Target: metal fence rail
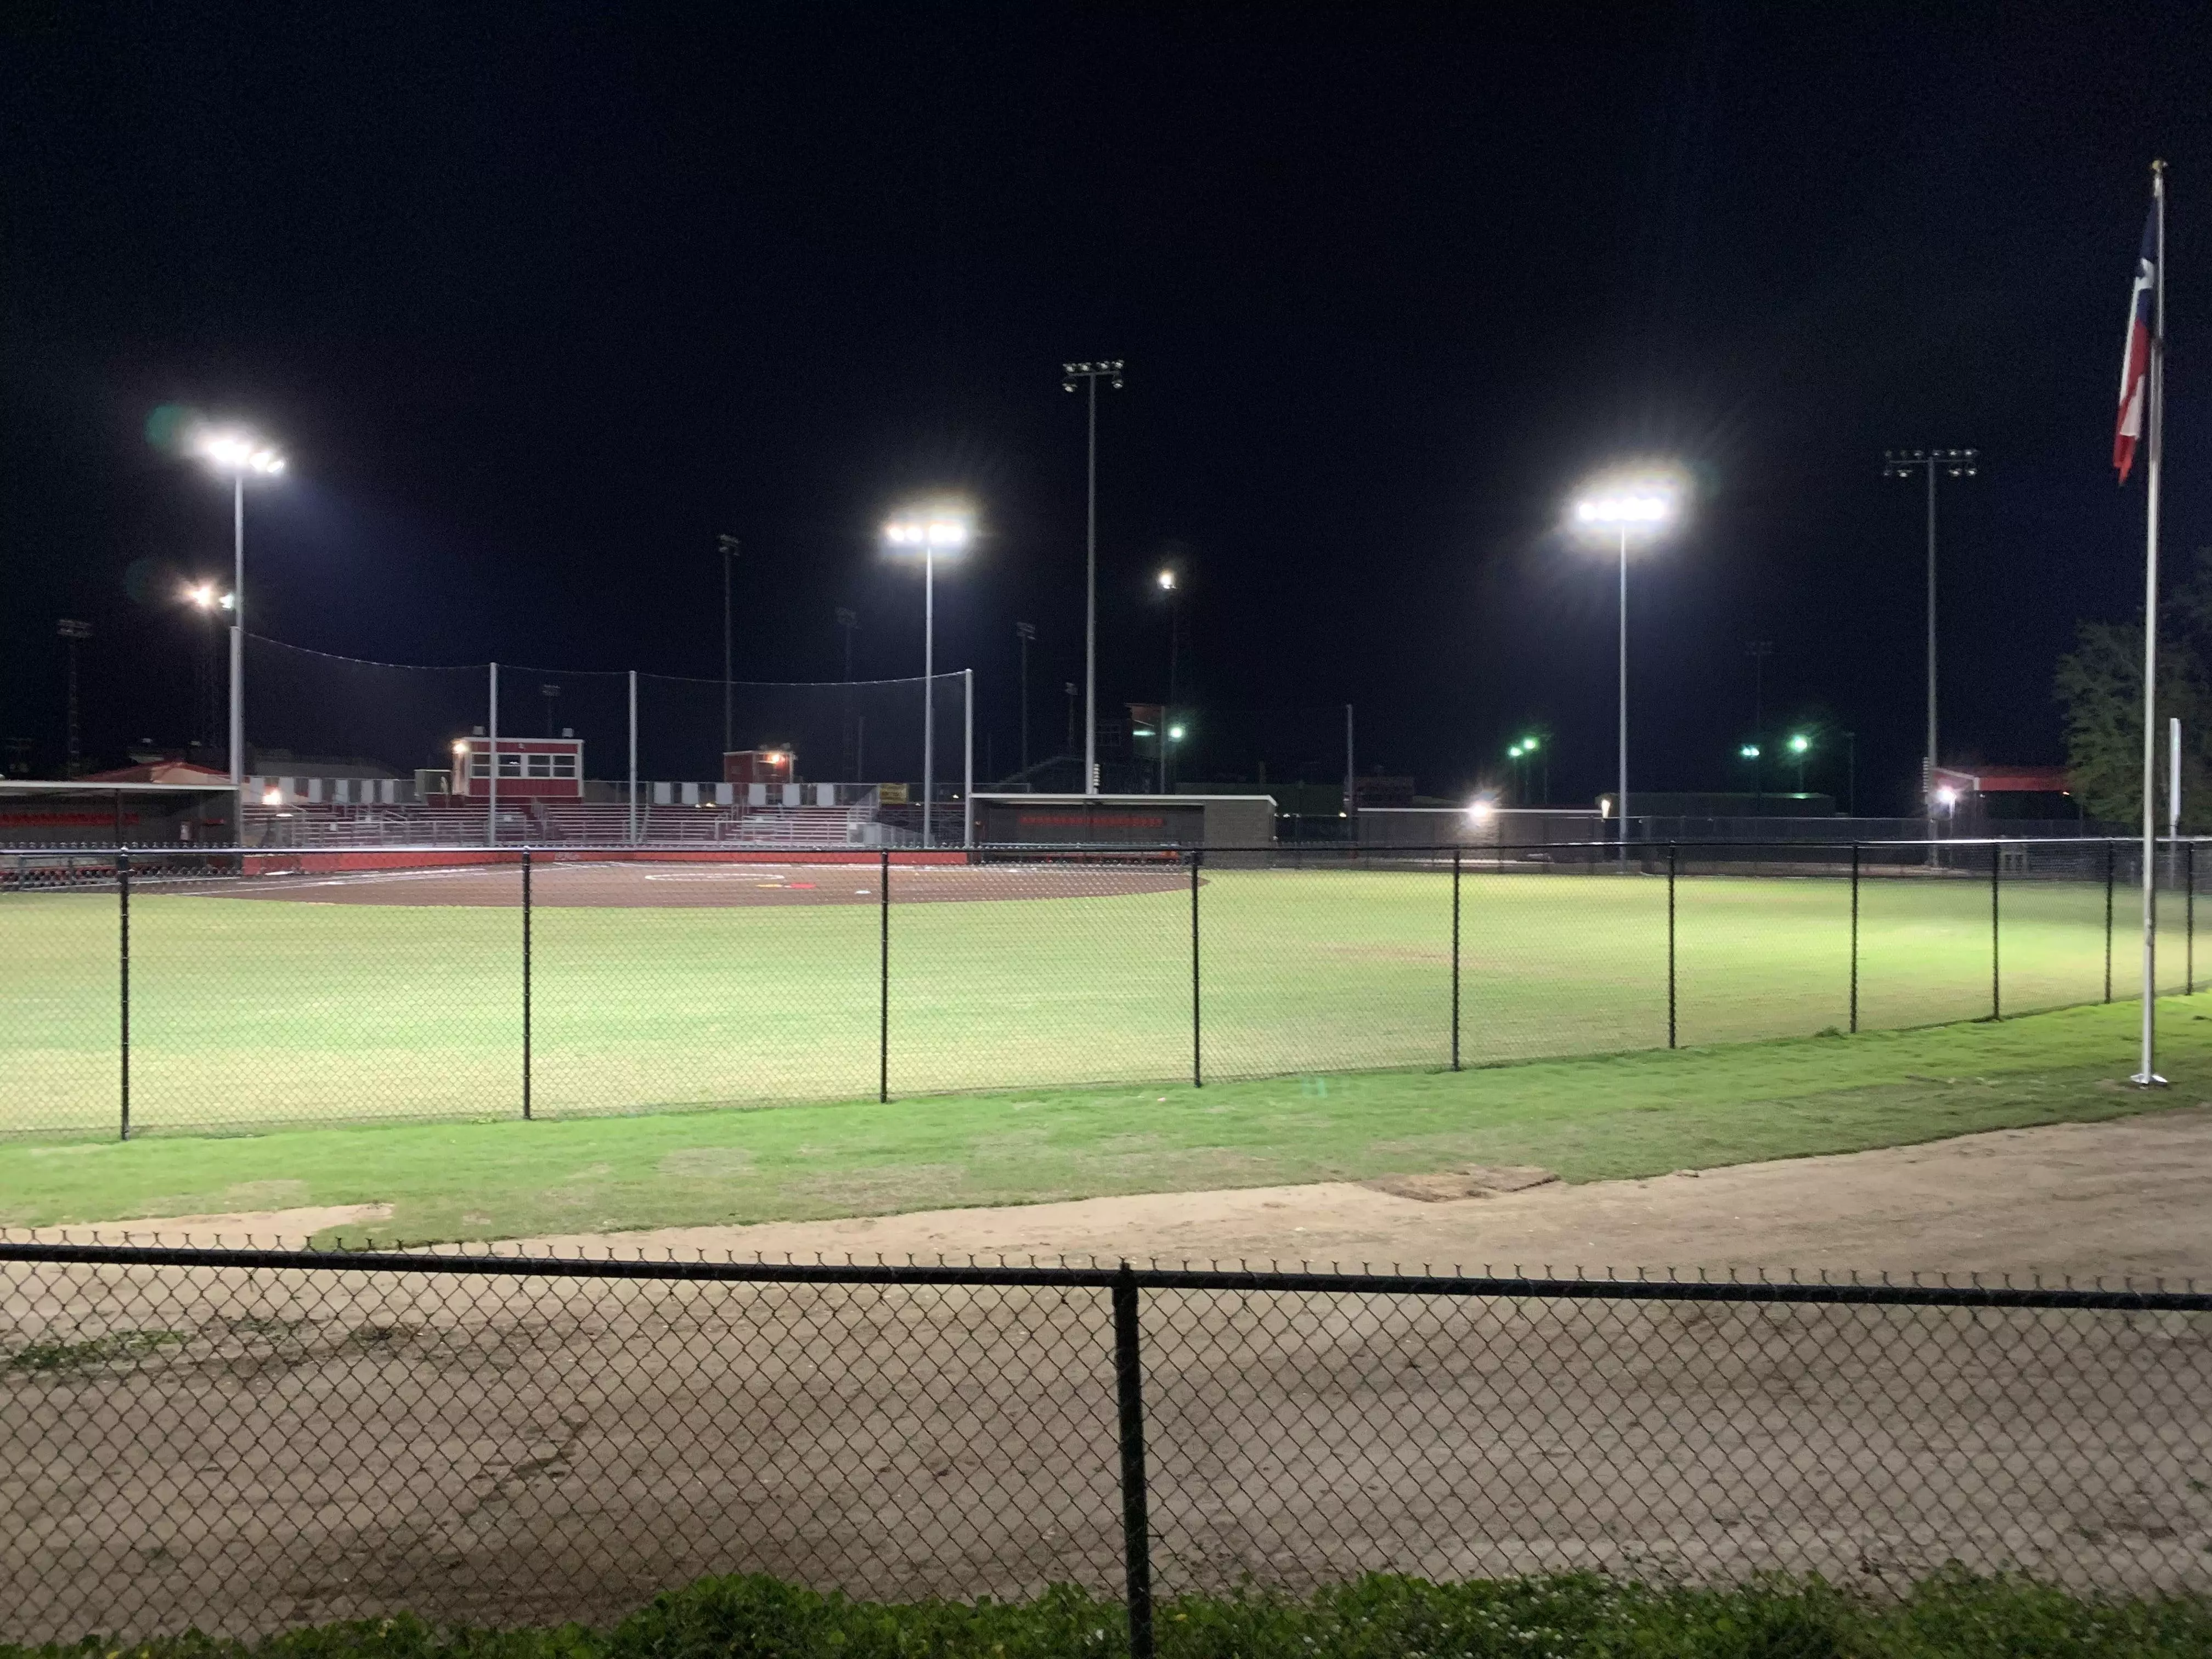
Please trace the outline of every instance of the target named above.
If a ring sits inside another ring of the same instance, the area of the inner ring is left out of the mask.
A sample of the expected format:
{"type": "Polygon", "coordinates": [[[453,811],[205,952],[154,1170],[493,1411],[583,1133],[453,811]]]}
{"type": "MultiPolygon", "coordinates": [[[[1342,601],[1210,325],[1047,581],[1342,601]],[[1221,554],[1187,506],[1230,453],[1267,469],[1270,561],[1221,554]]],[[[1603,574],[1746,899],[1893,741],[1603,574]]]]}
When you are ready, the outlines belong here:
{"type": "MultiPolygon", "coordinates": [[[[1441,1067],[1989,1018],[2129,995],[2141,847],[2125,841],[1791,842],[1352,847],[1039,848],[779,854],[623,848],[67,851],[0,861],[0,1133],[130,1133],[328,1121],[559,1116],[1020,1087],[1220,1079],[1360,1069],[1441,1067]]],[[[2161,991],[2195,990],[2196,842],[2160,849],[2161,991]]]]}
{"type": "Polygon", "coordinates": [[[2112,1592],[2212,1589],[2212,1295],[2124,1288],[1584,1279],[1081,1267],[824,1265],[111,1248],[0,1242],[0,1456],[11,1524],[0,1537],[0,1639],[129,1638],[186,1626],[234,1636],[400,1611],[483,1625],[607,1620],[701,1574],[753,1570],[867,1597],[1025,1595],[1060,1582],[1127,1598],[1134,1653],[1149,1654],[1152,1596],[1243,1585],[1298,1591],[1376,1569],[1443,1579],[1569,1568],[1722,1582],[1772,1569],[1892,1587],[1952,1561],[2112,1592]]]}

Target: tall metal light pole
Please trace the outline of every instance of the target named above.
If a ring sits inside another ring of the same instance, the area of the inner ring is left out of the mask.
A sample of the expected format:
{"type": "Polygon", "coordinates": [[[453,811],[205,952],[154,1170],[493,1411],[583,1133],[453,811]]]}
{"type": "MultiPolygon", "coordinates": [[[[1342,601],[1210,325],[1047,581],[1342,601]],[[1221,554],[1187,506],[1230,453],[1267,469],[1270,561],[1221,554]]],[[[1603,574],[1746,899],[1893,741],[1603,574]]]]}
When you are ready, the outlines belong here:
{"type": "Polygon", "coordinates": [[[861,757],[855,733],[852,701],[854,637],[860,622],[856,610],[840,605],[835,609],[836,624],[843,634],[843,677],[847,688],[843,694],[843,708],[841,719],[841,762],[849,779],[856,784],[860,780],[861,757]]]}
{"type": "Polygon", "coordinates": [[[1882,473],[1886,477],[1908,478],[1917,471],[1924,474],[1926,488],[1926,713],[1923,776],[1923,811],[1932,815],[1933,774],[1939,762],[1938,733],[1937,549],[1936,480],[1939,473],[1952,477],[1974,477],[1978,470],[1978,449],[1886,450],[1882,473]]]}
{"type": "Polygon", "coordinates": [[[733,750],[733,680],[732,566],[740,550],[739,538],[726,533],[716,537],[722,569],[724,644],[725,727],[723,750],[726,754],[733,750]]]}
{"type": "Polygon", "coordinates": [[[59,618],[57,626],[57,635],[64,641],[66,660],[66,714],[64,777],[74,778],[79,772],[81,761],[79,680],[79,645],[94,634],[90,623],[73,618],[59,618]]]}
{"type": "Polygon", "coordinates": [[[1030,710],[1028,697],[1030,650],[1036,639],[1036,629],[1032,623],[1018,621],[1014,624],[1020,655],[1020,763],[1025,782],[1030,760],[1029,719],[1030,710]]]}
{"type": "Polygon", "coordinates": [[[924,769],[922,816],[924,848],[933,847],[934,717],[933,615],[934,562],[939,555],[956,555],[966,547],[972,536],[972,519],[967,509],[955,503],[941,502],[917,507],[893,518],[884,528],[884,546],[895,553],[921,552],[925,574],[924,769]]]}
{"type": "Polygon", "coordinates": [[[1644,477],[1601,481],[1577,501],[1573,515],[1577,525],[1587,532],[1618,541],[1618,637],[1617,806],[1620,864],[1624,873],[1627,866],[1629,834],[1627,671],[1627,558],[1632,531],[1655,535],[1672,522],[1678,512],[1679,489],[1670,479],[1644,477]]]}
{"type": "Polygon", "coordinates": [[[284,471],[286,462],[279,452],[244,432],[211,429],[200,434],[192,447],[217,471],[229,475],[234,485],[234,580],[232,588],[230,642],[229,777],[240,817],[234,825],[234,831],[242,831],[242,792],[245,764],[243,643],[246,622],[243,487],[248,474],[271,477],[284,471]]]}
{"type": "Polygon", "coordinates": [[[1079,380],[1087,386],[1085,676],[1085,722],[1084,794],[1096,794],[1099,789],[1096,672],[1097,623],[1097,391],[1103,378],[1115,390],[1124,386],[1124,362],[1115,360],[1063,364],[1062,390],[1073,392],[1079,380]]]}

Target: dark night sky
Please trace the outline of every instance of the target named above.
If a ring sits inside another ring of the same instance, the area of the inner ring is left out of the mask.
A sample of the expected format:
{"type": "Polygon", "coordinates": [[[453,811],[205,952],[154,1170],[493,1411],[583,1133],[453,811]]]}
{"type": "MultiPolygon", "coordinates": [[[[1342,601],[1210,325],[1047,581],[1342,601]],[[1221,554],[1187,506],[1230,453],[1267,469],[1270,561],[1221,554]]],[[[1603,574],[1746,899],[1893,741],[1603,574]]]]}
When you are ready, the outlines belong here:
{"type": "Polygon", "coordinates": [[[833,678],[838,603],[863,611],[862,674],[919,669],[919,585],[876,556],[873,526],[904,489],[959,484],[983,503],[989,540],[940,590],[940,665],[975,666],[1001,763],[1012,749],[1015,617],[1037,621],[1040,726],[1079,664],[1082,410],[1057,385],[1063,358],[1121,355],[1130,382],[1102,403],[1103,699],[1159,695],[1165,645],[1144,580],[1166,546],[1188,562],[1199,708],[1361,707],[1362,758],[1457,791],[1530,719],[1555,732],[1555,794],[1588,799],[1611,769],[1613,611],[1608,568],[1555,533],[1576,478],[1620,454],[1679,456],[1702,481],[1695,518],[1632,577],[1637,779],[1654,788],[1724,785],[1753,713],[1748,640],[1771,639],[1770,714],[1825,713],[1859,732],[1863,807],[1900,808],[1919,750],[1921,498],[1879,474],[1885,446],[1975,443],[1987,463],[1945,500],[1946,750],[2001,760],[2058,758],[2050,672],[2077,618],[2139,612],[2142,491],[2116,491],[2107,461],[2123,317],[2154,154],[2172,163],[2169,550],[2212,540],[2211,284],[2212,40],[2202,6],[1341,6],[970,4],[14,6],[0,38],[0,510],[6,516],[0,730],[58,751],[63,666],[53,619],[85,616],[90,746],[185,737],[189,626],[147,568],[219,568],[228,548],[223,492],[140,435],[148,411],[169,400],[252,418],[287,446],[294,475],[251,506],[256,628],[311,647],[388,659],[719,672],[718,531],[742,536],[740,673],[833,678]]]}

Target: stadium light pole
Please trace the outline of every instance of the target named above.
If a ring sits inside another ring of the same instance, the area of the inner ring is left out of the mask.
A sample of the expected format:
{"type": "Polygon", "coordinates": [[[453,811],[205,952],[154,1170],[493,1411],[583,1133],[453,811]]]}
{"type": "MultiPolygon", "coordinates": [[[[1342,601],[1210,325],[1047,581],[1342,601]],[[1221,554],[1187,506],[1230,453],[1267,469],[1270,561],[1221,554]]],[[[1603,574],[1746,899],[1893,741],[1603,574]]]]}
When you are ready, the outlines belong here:
{"type": "Polygon", "coordinates": [[[1030,723],[1029,686],[1030,648],[1036,640],[1036,629],[1034,623],[1018,620],[1015,629],[1020,655],[1019,696],[1020,700],[1020,761],[1024,784],[1028,783],[1027,774],[1030,764],[1030,723]]]}
{"type": "MultiPolygon", "coordinates": [[[[217,702],[218,666],[222,635],[211,629],[204,650],[196,653],[194,727],[201,734],[196,740],[203,748],[212,748],[212,734],[222,720],[217,702]]],[[[181,598],[212,623],[220,617],[227,616],[233,608],[233,595],[219,590],[213,581],[201,580],[182,589],[181,598]]]]}
{"type": "MultiPolygon", "coordinates": [[[[1180,641],[1181,579],[1176,568],[1169,566],[1159,570],[1154,580],[1169,609],[1169,646],[1167,701],[1163,708],[1162,726],[1164,734],[1177,702],[1177,673],[1180,641]]],[[[1159,791],[1164,794],[1169,792],[1169,745],[1164,736],[1159,746],[1159,791]]]]}
{"type": "Polygon", "coordinates": [[[925,575],[924,771],[922,813],[924,848],[933,847],[933,587],[935,562],[939,555],[956,556],[967,547],[973,535],[972,514],[957,502],[927,503],[902,513],[887,522],[883,532],[885,549],[895,554],[921,553],[925,575]]]}
{"type": "Polygon", "coordinates": [[[1597,482],[1577,501],[1572,513],[1577,526],[1589,535],[1618,543],[1618,669],[1617,785],[1620,866],[1625,874],[1627,866],[1629,828],[1627,675],[1627,574],[1631,534],[1656,536],[1678,518],[1679,486],[1665,477],[1616,477],[1597,482]]]}
{"type": "Polygon", "coordinates": [[[1979,454],[1978,449],[1890,450],[1884,453],[1883,477],[1890,478],[1911,478],[1916,471],[1924,474],[1926,494],[1926,705],[1923,786],[1923,805],[1932,809],[1934,771],[1938,763],[1937,630],[1937,538],[1936,481],[1939,474],[1955,478],[1976,476],[1979,454]]]}
{"type": "Polygon", "coordinates": [[[1074,392],[1079,380],[1085,382],[1087,389],[1085,670],[1085,723],[1084,793],[1087,796],[1098,793],[1097,694],[1097,397],[1099,380],[1105,379],[1115,390],[1123,387],[1125,365],[1122,360],[1063,363],[1061,384],[1064,392],[1074,392]]]}
{"type": "Polygon", "coordinates": [[[1796,764],[1797,793],[1801,795],[1804,793],[1804,771],[1811,744],[1810,738],[1802,732],[1793,734],[1787,743],[1796,764]]]}
{"type": "Polygon", "coordinates": [[[191,447],[213,470],[231,478],[234,495],[234,579],[231,590],[229,716],[228,720],[229,778],[234,792],[234,834],[243,834],[244,696],[243,645],[245,622],[244,484],[248,476],[273,477],[283,472],[287,462],[278,451],[246,433],[227,428],[201,432],[191,447]]]}
{"type": "Polygon", "coordinates": [[[721,563],[724,635],[724,669],[725,712],[724,753],[730,752],[733,746],[733,670],[732,568],[741,549],[737,537],[725,533],[716,537],[721,563]]]}

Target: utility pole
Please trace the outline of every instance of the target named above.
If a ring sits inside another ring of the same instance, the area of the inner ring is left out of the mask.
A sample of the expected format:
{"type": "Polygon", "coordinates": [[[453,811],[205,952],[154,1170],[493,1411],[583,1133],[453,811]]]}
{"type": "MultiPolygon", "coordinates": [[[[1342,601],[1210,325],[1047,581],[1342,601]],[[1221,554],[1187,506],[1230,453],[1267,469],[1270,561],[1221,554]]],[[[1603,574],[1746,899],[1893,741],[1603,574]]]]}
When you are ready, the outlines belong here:
{"type": "Polygon", "coordinates": [[[1084,794],[1098,793],[1097,695],[1097,395],[1099,380],[1105,379],[1115,390],[1124,386],[1122,360],[1064,363],[1061,385],[1064,392],[1073,392],[1079,380],[1087,386],[1085,665],[1085,721],[1084,794]]]}
{"type": "Polygon", "coordinates": [[[733,750],[733,677],[732,566],[741,549],[738,538],[726,533],[717,536],[718,548],[721,557],[724,635],[725,726],[723,751],[726,753],[733,750]]]}
{"type": "Polygon", "coordinates": [[[1069,682],[1065,684],[1065,693],[1067,703],[1067,722],[1066,752],[1072,757],[1076,751],[1077,722],[1077,701],[1079,689],[1076,683],[1069,682]]]}
{"type": "Polygon", "coordinates": [[[78,619],[63,618],[58,620],[57,634],[65,643],[67,690],[65,777],[75,778],[81,769],[79,674],[79,645],[93,635],[91,623],[78,619]]]}
{"type": "Polygon", "coordinates": [[[1036,640],[1036,629],[1032,623],[1017,621],[1015,629],[1020,653],[1020,766],[1025,780],[1030,761],[1029,712],[1028,690],[1030,647],[1036,640]]]}
{"type": "Polygon", "coordinates": [[[1350,838],[1356,842],[1358,838],[1358,827],[1356,798],[1356,770],[1354,750],[1354,718],[1353,705],[1348,702],[1345,706],[1345,742],[1346,761],[1345,812],[1350,829],[1350,838]]]}
{"type": "Polygon", "coordinates": [[[1932,812],[1934,769],[1938,763],[1937,540],[1936,481],[1939,473],[1954,478],[1976,476],[1979,454],[1978,449],[1886,450],[1883,468],[1884,477],[1908,478],[1917,471],[1924,474],[1926,489],[1926,709],[1923,780],[1923,809],[1932,812]]]}
{"type": "Polygon", "coordinates": [[[1771,655],[1774,648],[1772,641],[1760,641],[1747,643],[1746,654],[1754,661],[1754,718],[1753,741],[1764,746],[1765,736],[1763,726],[1763,672],[1765,661],[1771,655]]]}

